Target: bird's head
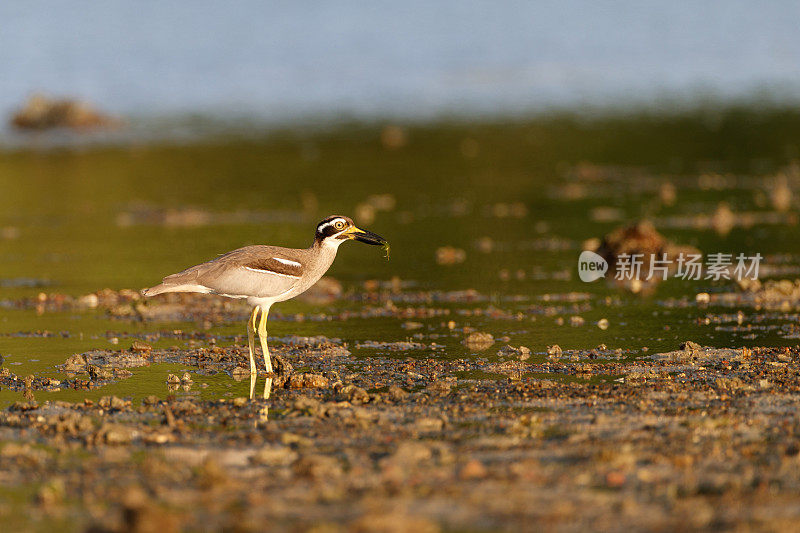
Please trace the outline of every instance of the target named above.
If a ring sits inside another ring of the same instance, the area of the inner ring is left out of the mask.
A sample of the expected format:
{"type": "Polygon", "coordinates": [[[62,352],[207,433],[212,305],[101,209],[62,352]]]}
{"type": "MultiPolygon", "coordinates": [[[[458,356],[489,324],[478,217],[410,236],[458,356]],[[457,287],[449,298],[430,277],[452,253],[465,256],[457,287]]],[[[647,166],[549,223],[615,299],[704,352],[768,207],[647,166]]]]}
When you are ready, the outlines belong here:
{"type": "Polygon", "coordinates": [[[331,245],[336,247],[346,240],[356,240],[360,242],[372,245],[381,245],[385,246],[387,242],[384,238],[374,233],[358,228],[349,217],[337,215],[332,215],[322,220],[318,225],[316,230],[315,241],[320,244],[331,245]]]}

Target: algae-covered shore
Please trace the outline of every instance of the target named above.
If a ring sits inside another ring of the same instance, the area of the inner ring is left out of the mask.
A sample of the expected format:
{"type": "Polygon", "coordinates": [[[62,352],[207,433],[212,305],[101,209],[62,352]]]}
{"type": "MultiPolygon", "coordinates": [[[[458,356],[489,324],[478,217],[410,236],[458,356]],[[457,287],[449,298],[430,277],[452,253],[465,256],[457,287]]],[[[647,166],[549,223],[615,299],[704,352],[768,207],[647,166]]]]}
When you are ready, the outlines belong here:
{"type": "Polygon", "coordinates": [[[587,118],[568,113],[509,122],[353,125],[325,130],[218,135],[189,142],[124,141],[111,145],[51,145],[32,137],[0,157],[0,357],[0,518],[9,530],[138,531],[206,530],[429,531],[644,529],[788,530],[800,517],[796,494],[800,481],[798,407],[800,233],[798,229],[800,113],[792,108],[726,108],[587,118]],[[327,278],[305,296],[274,307],[269,333],[278,373],[251,381],[247,371],[246,304],[210,296],[167,295],[144,301],[137,291],[165,275],[248,243],[308,246],[315,222],[331,213],[346,214],[391,241],[391,261],[375,248],[343,246],[327,278]],[[727,279],[671,279],[645,288],[579,280],[576,267],[580,250],[606,246],[627,226],[646,233],[662,247],[764,256],[757,284],[727,279]]]}

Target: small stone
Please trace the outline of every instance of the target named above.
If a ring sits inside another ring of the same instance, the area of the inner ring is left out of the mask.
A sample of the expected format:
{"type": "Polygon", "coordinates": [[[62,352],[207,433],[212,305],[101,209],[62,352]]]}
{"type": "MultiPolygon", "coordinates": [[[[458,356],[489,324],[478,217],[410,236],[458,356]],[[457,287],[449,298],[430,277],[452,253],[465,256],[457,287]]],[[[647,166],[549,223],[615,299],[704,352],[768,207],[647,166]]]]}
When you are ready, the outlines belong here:
{"type": "Polygon", "coordinates": [[[424,417],[420,417],[415,422],[415,427],[420,431],[427,432],[431,432],[440,431],[444,426],[444,421],[438,418],[424,417]]]}
{"type": "Polygon", "coordinates": [[[193,380],[189,372],[185,372],[181,378],[180,382],[181,381],[183,383],[193,383],[193,380]]]}
{"type": "Polygon", "coordinates": [[[93,294],[84,295],[78,298],[78,306],[93,309],[97,308],[99,304],[99,298],[97,294],[91,293],[93,294]]]}
{"type": "Polygon", "coordinates": [[[312,446],[315,442],[310,439],[293,433],[286,432],[281,435],[281,440],[282,444],[289,446],[305,448],[312,446]]]}
{"type": "Polygon", "coordinates": [[[408,468],[432,459],[433,452],[430,446],[424,443],[416,441],[403,441],[398,446],[394,453],[382,461],[384,466],[391,464],[396,465],[402,468],[408,468]]]}
{"type": "Polygon", "coordinates": [[[462,263],[466,260],[466,252],[462,249],[450,246],[446,246],[436,249],[436,262],[440,265],[452,265],[462,263]]]}
{"type": "Polygon", "coordinates": [[[301,457],[294,463],[293,468],[294,472],[299,476],[308,478],[329,480],[340,477],[342,473],[342,468],[339,462],[336,458],[319,454],[310,454],[301,457]]]}
{"type": "Polygon", "coordinates": [[[563,352],[560,346],[556,344],[557,345],[548,346],[547,349],[548,359],[553,361],[557,360],[562,356],[563,352]]]}
{"type": "Polygon", "coordinates": [[[293,367],[285,357],[278,355],[271,356],[274,371],[277,375],[282,376],[287,376],[291,374],[293,370],[293,367]]]}
{"type": "Polygon", "coordinates": [[[36,401],[29,401],[23,402],[17,401],[12,404],[8,409],[10,411],[26,411],[38,409],[39,405],[36,401]]]}
{"type": "Polygon", "coordinates": [[[487,475],[487,470],[483,463],[475,459],[472,459],[463,466],[459,472],[459,478],[463,480],[484,479],[487,475]]]}
{"type": "Polygon", "coordinates": [[[570,325],[574,327],[579,327],[585,324],[585,320],[583,317],[579,316],[575,315],[577,316],[571,316],[570,319],[570,325]]]}
{"type": "Polygon", "coordinates": [[[606,474],[606,485],[611,488],[618,488],[623,486],[626,480],[626,477],[624,473],[616,471],[611,471],[606,474]]]}
{"type": "Polygon", "coordinates": [[[723,377],[715,379],[715,384],[719,389],[726,390],[731,392],[744,391],[748,391],[754,388],[744,382],[738,377],[728,378],[721,378],[723,377]]]}
{"type": "Polygon", "coordinates": [[[494,344],[494,338],[490,333],[477,332],[473,332],[466,337],[463,342],[469,349],[478,350],[486,350],[494,344]]]}
{"type": "Polygon", "coordinates": [[[248,404],[249,400],[248,398],[242,397],[236,397],[238,398],[234,398],[231,402],[235,407],[242,407],[248,404]]]}
{"type": "Polygon", "coordinates": [[[148,406],[153,406],[157,405],[161,401],[160,400],[157,396],[153,395],[147,395],[142,401],[143,405],[148,406]]]}
{"type": "Polygon", "coordinates": [[[289,379],[288,386],[290,388],[325,388],[329,386],[329,380],[320,374],[306,373],[300,374],[292,374],[289,379]]]}
{"type": "Polygon", "coordinates": [[[401,401],[407,398],[408,392],[396,385],[391,385],[387,392],[388,396],[392,401],[397,402],[401,401]]]}
{"type": "Polygon", "coordinates": [[[337,399],[340,401],[349,401],[355,404],[369,403],[369,395],[364,389],[351,384],[341,386],[337,392],[337,399]]]}
{"type": "Polygon", "coordinates": [[[98,401],[98,405],[103,409],[122,410],[127,406],[128,402],[122,399],[115,396],[104,396],[98,401]]]}
{"type": "Polygon", "coordinates": [[[255,464],[274,466],[283,466],[291,464],[297,460],[298,454],[288,446],[282,445],[267,445],[259,450],[251,457],[250,461],[255,464]]]}
{"type": "Polygon", "coordinates": [[[700,345],[692,341],[685,341],[680,345],[680,349],[686,352],[695,353],[701,350],[702,348],[700,345]]]}
{"type": "Polygon", "coordinates": [[[303,416],[309,416],[321,418],[325,416],[326,410],[320,401],[312,398],[305,397],[301,397],[294,402],[293,409],[293,413],[298,413],[303,416]]]}
{"type": "Polygon", "coordinates": [[[145,353],[149,353],[153,349],[151,345],[139,340],[134,340],[131,346],[131,351],[136,352],[145,353]]]}
{"type": "Polygon", "coordinates": [[[111,379],[115,376],[112,371],[95,365],[89,365],[87,369],[91,380],[95,381],[98,380],[106,380],[111,379]]]}
{"type": "Polygon", "coordinates": [[[81,354],[74,354],[68,358],[63,366],[63,370],[66,372],[79,372],[84,371],[87,363],[85,356],[81,354]]]}
{"type": "Polygon", "coordinates": [[[131,442],[134,438],[135,432],[132,428],[118,424],[104,424],[98,432],[98,436],[102,437],[103,442],[114,445],[117,444],[126,444],[131,442]]]}
{"type": "Polygon", "coordinates": [[[153,433],[149,433],[143,436],[143,441],[150,444],[165,444],[172,441],[176,438],[171,433],[163,432],[155,432],[153,433]]]}
{"type": "Polygon", "coordinates": [[[239,381],[251,375],[249,370],[243,367],[235,367],[231,373],[234,380],[239,381]]]}
{"type": "Polygon", "coordinates": [[[426,392],[432,395],[439,396],[445,396],[449,394],[452,388],[452,384],[447,381],[443,380],[436,380],[429,384],[426,388],[426,392]]]}
{"type": "Polygon", "coordinates": [[[179,377],[175,375],[170,373],[167,377],[166,382],[170,384],[179,384],[181,381],[179,377]]]}

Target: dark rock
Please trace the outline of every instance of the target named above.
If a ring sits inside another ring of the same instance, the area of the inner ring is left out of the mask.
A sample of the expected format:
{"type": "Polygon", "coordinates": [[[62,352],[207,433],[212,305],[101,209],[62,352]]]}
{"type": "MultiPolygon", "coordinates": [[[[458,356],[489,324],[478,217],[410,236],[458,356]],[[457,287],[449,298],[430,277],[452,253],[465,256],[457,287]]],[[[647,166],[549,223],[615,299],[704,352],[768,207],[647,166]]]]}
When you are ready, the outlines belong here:
{"type": "Polygon", "coordinates": [[[123,410],[129,403],[122,399],[115,396],[104,396],[98,401],[98,405],[104,409],[108,409],[123,410]]]}
{"type": "Polygon", "coordinates": [[[463,342],[469,349],[481,351],[490,348],[494,343],[494,339],[492,335],[488,333],[478,332],[473,332],[466,337],[463,342]]]}
{"type": "Polygon", "coordinates": [[[302,416],[310,416],[320,418],[324,417],[326,414],[326,410],[320,401],[312,398],[302,397],[295,401],[292,410],[293,413],[297,413],[302,416]]]}
{"type": "Polygon", "coordinates": [[[285,357],[278,355],[271,356],[274,371],[277,375],[282,376],[287,376],[291,374],[293,370],[293,367],[289,361],[285,357]]]}
{"type": "Polygon", "coordinates": [[[395,402],[399,402],[407,398],[409,393],[397,385],[393,385],[388,388],[387,394],[390,399],[395,402]]]}
{"type": "Polygon", "coordinates": [[[66,372],[81,372],[86,370],[86,364],[87,362],[85,356],[81,354],[74,354],[67,359],[63,366],[63,370],[66,372]]]}
{"type": "Polygon", "coordinates": [[[703,348],[700,345],[692,341],[686,341],[680,344],[680,349],[687,352],[694,353],[699,351],[703,348]]]}
{"type": "Polygon", "coordinates": [[[89,365],[87,368],[91,380],[95,381],[100,380],[109,380],[114,378],[114,371],[95,365],[89,365]]]}
{"type": "Polygon", "coordinates": [[[288,388],[324,388],[328,387],[329,383],[328,379],[319,374],[307,373],[300,374],[292,374],[288,382],[288,388]]]}
{"type": "Polygon", "coordinates": [[[351,384],[343,385],[337,390],[337,399],[341,401],[348,401],[355,404],[369,403],[369,395],[364,389],[351,384]]]}
{"type": "Polygon", "coordinates": [[[148,353],[152,351],[152,346],[144,342],[139,340],[134,340],[131,346],[131,351],[135,352],[148,353]]]}

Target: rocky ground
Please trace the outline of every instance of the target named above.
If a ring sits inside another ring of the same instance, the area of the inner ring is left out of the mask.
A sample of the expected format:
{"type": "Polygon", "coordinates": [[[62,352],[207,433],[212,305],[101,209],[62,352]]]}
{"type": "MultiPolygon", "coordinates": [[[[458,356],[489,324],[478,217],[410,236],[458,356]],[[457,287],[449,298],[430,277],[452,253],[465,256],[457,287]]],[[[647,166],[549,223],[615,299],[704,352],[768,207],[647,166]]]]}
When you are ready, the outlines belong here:
{"type": "Polygon", "coordinates": [[[607,347],[574,353],[551,346],[547,362],[530,363],[527,350],[504,346],[497,363],[387,357],[353,358],[344,346],[323,338],[294,339],[272,349],[279,374],[255,379],[253,397],[203,401],[181,394],[134,403],[114,396],[82,403],[36,402],[36,390],[55,386],[85,388],[128,377],[131,368],[165,360],[191,366],[186,376],[164,376],[176,389],[189,387],[205,373],[226,372],[248,380],[246,349],[240,346],[159,351],[138,340],[128,349],[73,355],[63,365],[69,379],[62,383],[2,371],[2,386],[19,389],[25,398],[0,414],[0,517],[9,527],[21,529],[61,527],[81,531],[275,530],[280,531],[460,531],[550,529],[569,531],[650,529],[789,530],[800,521],[800,422],[796,415],[800,385],[800,349],[711,349],[687,342],[678,351],[628,361],[607,347]]]}

